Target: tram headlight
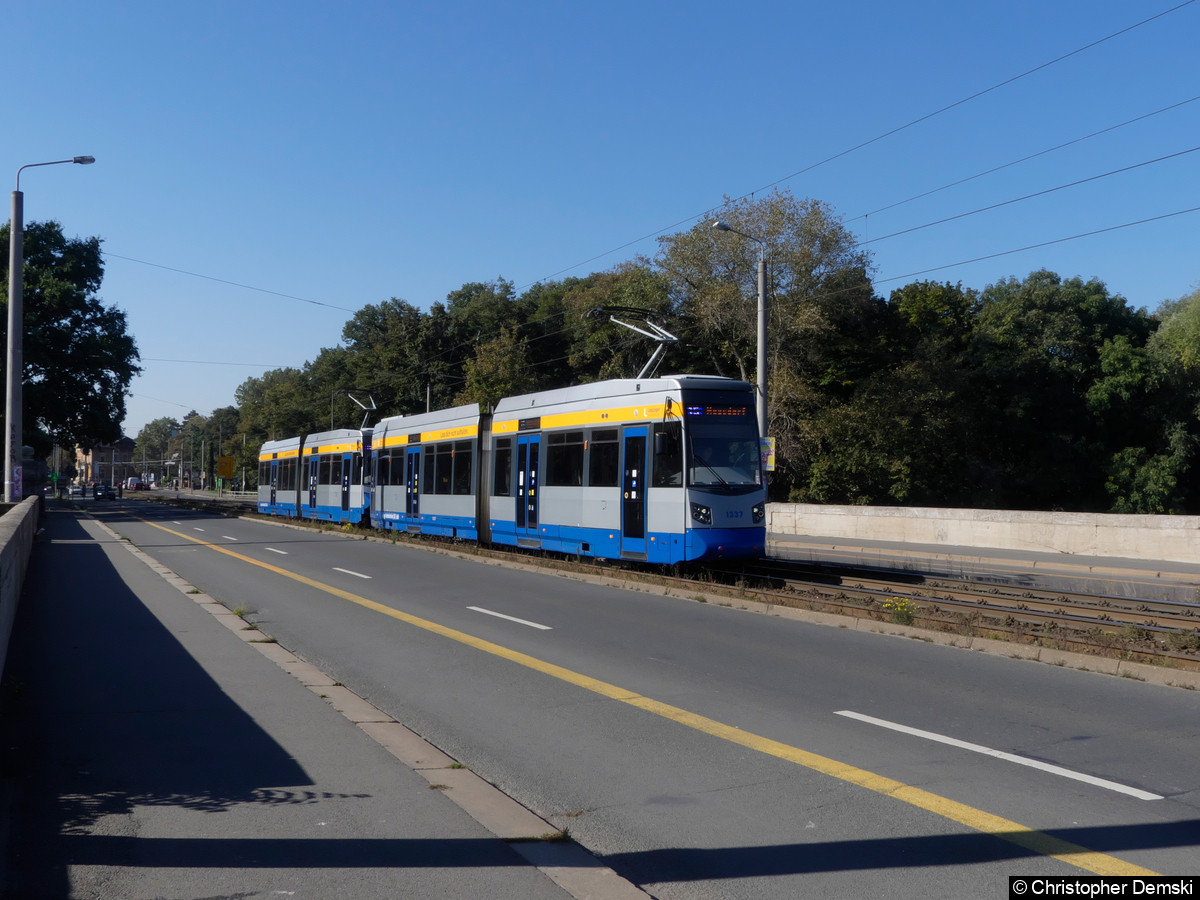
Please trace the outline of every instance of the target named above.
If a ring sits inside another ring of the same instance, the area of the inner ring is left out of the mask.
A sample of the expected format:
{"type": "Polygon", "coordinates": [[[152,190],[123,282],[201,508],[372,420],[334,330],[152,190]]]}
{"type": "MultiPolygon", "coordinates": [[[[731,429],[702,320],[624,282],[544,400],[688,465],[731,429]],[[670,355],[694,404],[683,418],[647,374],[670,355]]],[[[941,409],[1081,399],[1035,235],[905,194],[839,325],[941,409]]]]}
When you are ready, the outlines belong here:
{"type": "Polygon", "coordinates": [[[753,522],[757,524],[763,522],[765,519],[765,503],[757,503],[752,509],[753,522]]]}
{"type": "Polygon", "coordinates": [[[702,525],[712,525],[712,511],[710,507],[693,502],[691,504],[691,513],[693,520],[702,525]]]}

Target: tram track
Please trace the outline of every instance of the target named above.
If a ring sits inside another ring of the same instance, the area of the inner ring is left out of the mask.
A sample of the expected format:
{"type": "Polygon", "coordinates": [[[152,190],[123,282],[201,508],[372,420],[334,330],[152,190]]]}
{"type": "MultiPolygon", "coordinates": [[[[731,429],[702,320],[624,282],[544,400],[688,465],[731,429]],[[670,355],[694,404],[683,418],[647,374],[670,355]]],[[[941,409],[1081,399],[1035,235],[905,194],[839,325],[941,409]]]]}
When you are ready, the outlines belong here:
{"type": "Polygon", "coordinates": [[[760,595],[760,599],[783,606],[799,607],[945,632],[1004,639],[1093,654],[1200,670],[1200,602],[1155,599],[1109,594],[1005,586],[939,576],[921,576],[908,571],[869,570],[858,567],[766,560],[741,566],[710,570],[716,578],[760,595]]]}

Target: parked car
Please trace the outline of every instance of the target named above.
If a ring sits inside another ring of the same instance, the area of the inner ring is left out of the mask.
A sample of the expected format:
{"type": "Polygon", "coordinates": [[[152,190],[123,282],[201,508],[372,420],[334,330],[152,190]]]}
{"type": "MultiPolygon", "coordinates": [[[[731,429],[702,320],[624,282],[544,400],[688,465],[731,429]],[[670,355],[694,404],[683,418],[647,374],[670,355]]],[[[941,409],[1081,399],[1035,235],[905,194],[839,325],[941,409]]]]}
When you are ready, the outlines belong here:
{"type": "Polygon", "coordinates": [[[98,484],[94,487],[93,494],[93,498],[97,500],[103,499],[116,500],[116,493],[111,484],[98,484]]]}

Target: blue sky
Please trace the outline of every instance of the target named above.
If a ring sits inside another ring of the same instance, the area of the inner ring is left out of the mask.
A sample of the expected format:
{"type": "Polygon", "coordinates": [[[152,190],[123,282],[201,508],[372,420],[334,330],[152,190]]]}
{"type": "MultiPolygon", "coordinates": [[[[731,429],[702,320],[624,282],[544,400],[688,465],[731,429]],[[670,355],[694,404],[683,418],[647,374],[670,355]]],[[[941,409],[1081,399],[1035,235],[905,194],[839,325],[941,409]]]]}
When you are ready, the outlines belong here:
{"type": "Polygon", "coordinates": [[[126,311],[143,359],[124,425],[130,437],[152,419],[232,405],[238,384],[271,368],[301,365],[334,344],[354,310],[397,296],[424,309],[466,283],[506,278],[518,287],[604,269],[658,248],[654,235],[685,230],[724,200],[778,187],[829,203],[872,249],[879,295],[924,277],[978,288],[1041,268],[1103,281],[1137,308],[1186,295],[1200,283],[1200,212],[1170,215],[1200,205],[1200,151],[1200,82],[1195,57],[1200,1],[1023,0],[733,4],[728,2],[310,2],[36,2],[6,7],[0,168],[11,189],[18,166],[91,153],[96,165],[29,168],[21,176],[26,222],[56,219],[69,236],[102,237],[107,264],[101,299],[126,311]],[[1015,199],[1179,153],[1176,157],[1015,203],[1015,199]],[[892,205],[999,166],[1003,170],[898,206],[892,205]],[[1063,238],[1163,216],[1168,217],[1067,242],[1063,238]],[[1177,104],[1175,108],[1083,141],[1077,139],[1177,104]],[[1074,140],[1072,145],[1015,166],[1009,163],[1074,140]]]}

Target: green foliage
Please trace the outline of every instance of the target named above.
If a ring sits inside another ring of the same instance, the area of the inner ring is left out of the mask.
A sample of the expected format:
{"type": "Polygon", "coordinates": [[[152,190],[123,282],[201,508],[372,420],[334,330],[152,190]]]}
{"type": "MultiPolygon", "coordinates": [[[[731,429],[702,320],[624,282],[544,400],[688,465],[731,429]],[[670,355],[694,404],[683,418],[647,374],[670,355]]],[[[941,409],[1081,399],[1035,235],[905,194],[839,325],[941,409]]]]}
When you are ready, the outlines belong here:
{"type": "Polygon", "coordinates": [[[1119,397],[1121,388],[1105,370],[1103,359],[1114,360],[1121,352],[1144,345],[1154,325],[1143,310],[1133,310],[1120,295],[1110,295],[1101,281],[1063,280],[1053,273],[1038,270],[1022,281],[1007,278],[982,293],[980,309],[964,361],[971,371],[976,401],[976,439],[970,455],[984,466],[997,486],[987,505],[1029,509],[1105,509],[1104,471],[1112,452],[1128,444],[1127,436],[1113,432],[1101,411],[1106,397],[1119,397]]]}
{"type": "MultiPolygon", "coordinates": [[[[40,456],[48,455],[53,443],[87,447],[119,440],[125,412],[125,396],[133,377],[141,371],[136,343],[128,331],[127,315],[117,308],[103,305],[96,295],[102,281],[103,269],[99,238],[66,239],[58,222],[27,223],[23,231],[24,395],[24,442],[33,445],[40,456]]],[[[5,306],[0,320],[0,332],[7,341],[7,295],[9,251],[9,225],[0,226],[0,275],[5,287],[5,306]]]]}
{"type": "Polygon", "coordinates": [[[172,439],[180,430],[180,423],[173,418],[163,417],[147,423],[135,438],[136,445],[133,458],[138,464],[145,463],[147,469],[166,478],[166,468],[163,464],[172,450],[172,439]]]}
{"type": "Polygon", "coordinates": [[[1108,467],[1105,488],[1112,499],[1111,511],[1117,513],[1171,514],[1185,512],[1186,492],[1182,490],[1182,485],[1190,469],[1190,462],[1196,452],[1197,438],[1189,433],[1184,423],[1174,423],[1167,434],[1165,452],[1153,453],[1144,446],[1124,448],[1114,454],[1108,467]]]}
{"type": "Polygon", "coordinates": [[[1200,287],[1178,300],[1165,303],[1156,312],[1162,323],[1149,344],[1154,352],[1179,363],[1182,367],[1191,372],[1200,371],[1200,287]]]}
{"type": "Polygon", "coordinates": [[[941,284],[926,281],[912,283],[892,292],[889,304],[903,331],[902,340],[905,347],[915,346],[925,340],[945,338],[957,343],[963,342],[970,336],[979,308],[978,292],[963,289],[961,285],[941,284]]]}
{"type": "MultiPolygon", "coordinates": [[[[361,309],[344,326],[341,346],[324,349],[301,369],[281,369],[248,380],[237,390],[240,418],[229,423],[233,437],[255,450],[264,439],[359,424],[364,413],[349,397],[374,398],[378,417],[474,402],[487,406],[504,396],[609,378],[634,377],[654,350],[653,343],[591,311],[611,305],[645,310],[682,340],[670,348],[659,370],[756,378],[758,242],[710,227],[714,217],[766,243],[768,270],[769,433],[776,438],[777,468],[770,481],[772,499],[802,502],[1135,512],[1200,512],[1200,483],[1194,472],[1200,430],[1200,290],[1163,306],[1153,318],[1096,280],[1066,279],[1044,269],[978,289],[926,280],[902,286],[884,300],[873,292],[870,257],[827,205],[777,190],[761,198],[731,201],[687,231],[663,237],[655,260],[633,259],[604,272],[533,285],[520,296],[505,279],[467,283],[424,311],[396,297],[361,309]]],[[[215,440],[213,422],[186,421],[180,430],[215,440]]]]}
{"type": "Polygon", "coordinates": [[[467,361],[465,368],[466,374],[464,389],[455,397],[455,404],[479,403],[482,408],[491,408],[500,398],[528,393],[534,389],[535,381],[525,355],[524,344],[518,338],[513,328],[501,325],[499,336],[493,340],[480,344],[473,359],[467,361]]]}

